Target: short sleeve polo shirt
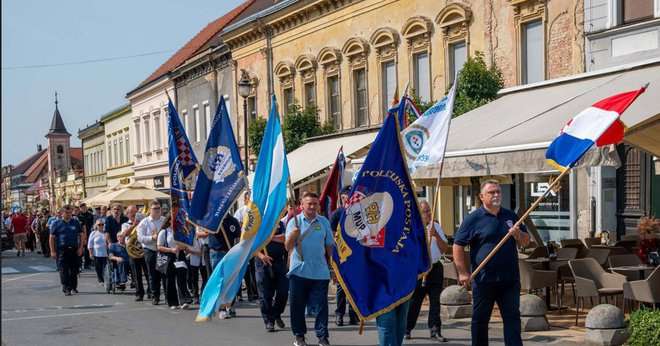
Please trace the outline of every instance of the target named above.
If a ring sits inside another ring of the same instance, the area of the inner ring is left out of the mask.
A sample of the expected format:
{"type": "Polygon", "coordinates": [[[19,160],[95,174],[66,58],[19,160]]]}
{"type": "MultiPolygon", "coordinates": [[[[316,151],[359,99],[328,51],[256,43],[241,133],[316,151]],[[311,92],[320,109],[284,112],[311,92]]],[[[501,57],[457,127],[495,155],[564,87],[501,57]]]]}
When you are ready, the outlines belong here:
{"type": "Polygon", "coordinates": [[[59,247],[78,247],[79,243],[79,234],[82,233],[82,228],[80,222],[74,218],[73,218],[68,222],[62,219],[59,219],[54,222],[53,223],[50,228],[50,234],[55,236],[56,245],[59,247]]]}
{"type": "MultiPolygon", "coordinates": [[[[330,246],[334,245],[333,233],[331,231],[329,222],[325,217],[318,215],[311,221],[304,216],[304,212],[296,216],[298,220],[300,231],[299,239],[305,237],[301,243],[302,257],[302,261],[297,247],[295,247],[290,258],[290,268],[287,276],[294,275],[304,278],[316,280],[330,280],[330,275],[328,265],[325,256],[325,246],[330,246]],[[309,231],[309,235],[304,235],[309,231]]],[[[288,222],[286,230],[287,239],[295,227],[295,219],[288,222]]]]}

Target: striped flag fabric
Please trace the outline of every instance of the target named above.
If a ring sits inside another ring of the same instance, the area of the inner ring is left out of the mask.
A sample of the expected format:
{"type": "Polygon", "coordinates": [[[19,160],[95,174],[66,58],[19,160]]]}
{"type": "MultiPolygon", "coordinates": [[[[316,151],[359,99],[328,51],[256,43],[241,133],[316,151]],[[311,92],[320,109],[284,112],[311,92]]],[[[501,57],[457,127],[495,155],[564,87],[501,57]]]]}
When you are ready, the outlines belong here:
{"type": "Polygon", "coordinates": [[[337,204],[339,197],[339,192],[342,188],[342,176],[344,172],[345,161],[343,146],[339,149],[337,157],[322,191],[320,198],[321,210],[327,218],[337,208],[337,204]]]}
{"type": "Polygon", "coordinates": [[[625,126],[619,118],[624,111],[645,91],[647,85],[637,90],[621,93],[602,100],[585,109],[567,123],[549,146],[546,153],[547,162],[561,170],[573,167],[586,152],[592,147],[598,147],[621,142],[624,136],[625,126]]]}

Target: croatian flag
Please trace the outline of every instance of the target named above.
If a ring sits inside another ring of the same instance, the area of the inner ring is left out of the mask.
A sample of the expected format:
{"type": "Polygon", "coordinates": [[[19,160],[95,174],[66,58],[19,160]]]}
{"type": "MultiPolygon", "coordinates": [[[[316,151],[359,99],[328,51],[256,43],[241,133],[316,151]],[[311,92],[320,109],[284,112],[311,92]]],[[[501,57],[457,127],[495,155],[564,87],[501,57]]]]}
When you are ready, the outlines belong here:
{"type": "Polygon", "coordinates": [[[623,93],[609,97],[594,104],[580,113],[568,122],[548,148],[546,155],[547,162],[562,170],[573,167],[589,148],[595,146],[603,146],[621,142],[624,136],[625,126],[619,118],[636,98],[645,91],[648,84],[638,90],[623,93]]]}

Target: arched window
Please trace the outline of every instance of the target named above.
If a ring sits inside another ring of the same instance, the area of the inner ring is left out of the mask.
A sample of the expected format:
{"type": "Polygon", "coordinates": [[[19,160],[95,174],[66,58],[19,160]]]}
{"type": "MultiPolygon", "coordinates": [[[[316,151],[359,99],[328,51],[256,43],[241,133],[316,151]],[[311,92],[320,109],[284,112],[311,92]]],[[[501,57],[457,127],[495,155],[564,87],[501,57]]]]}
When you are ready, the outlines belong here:
{"type": "Polygon", "coordinates": [[[290,62],[286,61],[282,61],[276,65],[274,72],[278,79],[280,84],[281,94],[282,95],[280,103],[281,104],[280,111],[281,114],[287,114],[290,108],[294,103],[294,80],[295,70],[294,65],[290,62]]]}
{"type": "Polygon", "coordinates": [[[62,145],[58,145],[56,148],[56,153],[59,154],[63,154],[64,152],[63,147],[62,145]]]}
{"type": "Polygon", "coordinates": [[[472,15],[471,9],[461,4],[454,3],[446,6],[438,15],[435,20],[442,32],[443,38],[445,74],[446,76],[445,81],[447,85],[453,83],[456,74],[462,67],[469,55],[469,25],[472,15]]]}

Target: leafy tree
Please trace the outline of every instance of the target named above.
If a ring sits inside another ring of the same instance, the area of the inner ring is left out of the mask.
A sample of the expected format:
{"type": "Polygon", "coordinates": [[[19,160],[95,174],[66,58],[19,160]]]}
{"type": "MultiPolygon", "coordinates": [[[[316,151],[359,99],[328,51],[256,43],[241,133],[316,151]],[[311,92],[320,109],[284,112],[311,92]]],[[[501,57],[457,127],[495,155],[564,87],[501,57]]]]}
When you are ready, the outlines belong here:
{"type": "Polygon", "coordinates": [[[267,124],[267,118],[257,117],[248,125],[248,134],[249,148],[252,154],[258,156],[260,148],[264,134],[267,124]]]}
{"type": "Polygon", "coordinates": [[[283,133],[285,148],[288,153],[293,151],[303,145],[307,138],[317,136],[334,133],[335,131],[333,124],[329,121],[322,125],[319,119],[320,109],[315,105],[309,105],[303,108],[296,100],[292,106],[290,106],[288,111],[283,120],[283,133]]]}
{"type": "Polygon", "coordinates": [[[497,98],[497,93],[503,86],[502,71],[493,63],[487,67],[482,53],[477,51],[474,56],[468,59],[459,73],[457,80],[456,98],[452,117],[456,117],[481,106],[497,98]]]}

